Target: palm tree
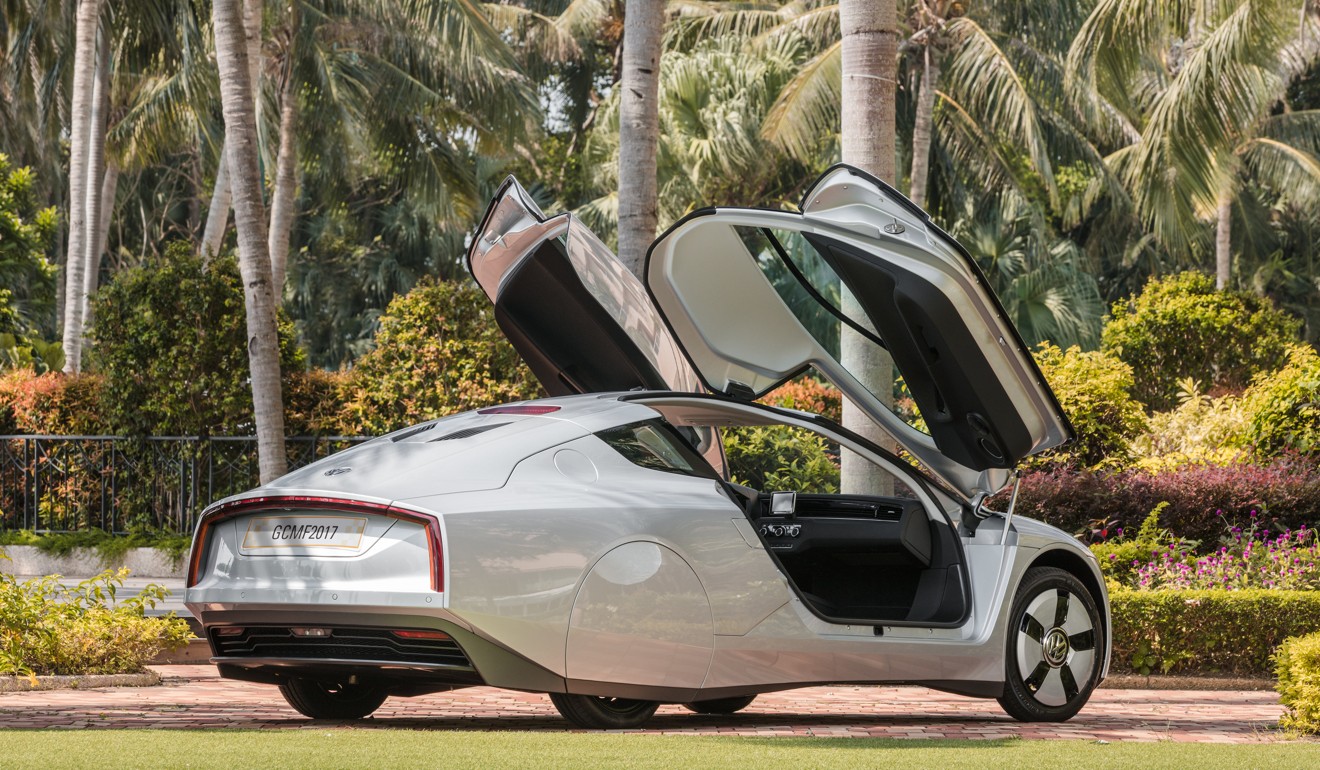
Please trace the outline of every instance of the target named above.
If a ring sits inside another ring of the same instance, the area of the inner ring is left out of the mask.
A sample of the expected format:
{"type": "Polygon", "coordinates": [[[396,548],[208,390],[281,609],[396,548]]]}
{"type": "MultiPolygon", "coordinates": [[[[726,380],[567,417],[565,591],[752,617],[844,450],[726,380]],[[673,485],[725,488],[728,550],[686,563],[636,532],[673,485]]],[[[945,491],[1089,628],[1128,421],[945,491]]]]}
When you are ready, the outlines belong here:
{"type": "Polygon", "coordinates": [[[85,301],[85,275],[88,268],[87,247],[87,219],[85,206],[81,205],[89,188],[90,153],[93,142],[93,111],[97,56],[97,40],[102,0],[80,0],[76,17],[75,48],[70,116],[70,162],[68,196],[70,215],[67,256],[63,345],[66,360],[64,372],[80,372],[85,301]]]}
{"type": "MultiPolygon", "coordinates": [[[[227,142],[221,144],[218,164],[200,249],[205,260],[219,253],[224,238],[232,203],[232,187],[230,166],[225,160],[227,142]]],[[[264,0],[243,0],[242,5],[247,66],[254,95],[258,128],[261,121],[262,45],[264,0]]]]}
{"type": "Polygon", "coordinates": [[[627,0],[625,6],[619,128],[618,252],[622,263],[635,273],[640,274],[646,250],[656,234],[657,214],[656,170],[658,137],[658,96],[665,7],[665,0],[627,0]]]}
{"type": "Polygon", "coordinates": [[[1164,247],[1179,255],[1192,256],[1204,250],[1208,223],[1214,222],[1213,248],[1217,287],[1224,288],[1232,281],[1232,238],[1234,205],[1251,180],[1278,191],[1295,206],[1313,207],[1320,203],[1320,111],[1290,111],[1286,101],[1288,88],[1314,65],[1320,52],[1320,27],[1306,0],[1195,0],[1181,4],[1144,0],[1134,3],[1099,3],[1074,41],[1068,59],[1068,74],[1073,86],[1106,101],[1139,132],[1135,140],[1114,150],[1105,160],[1127,187],[1136,213],[1164,247]]]}
{"type": "Polygon", "coordinates": [[[285,473],[284,423],[275,300],[272,288],[266,224],[259,164],[254,92],[239,0],[213,0],[213,21],[226,131],[225,159],[229,163],[239,250],[239,265],[244,285],[249,357],[261,480],[265,484],[285,473]]]}
{"type": "MultiPolygon", "coordinates": [[[[895,0],[839,0],[839,20],[841,31],[841,122],[840,141],[843,161],[891,183],[895,182],[896,150],[895,118],[898,21],[895,0]]],[[[841,364],[850,371],[864,373],[868,381],[864,383],[887,406],[891,406],[894,380],[893,360],[887,351],[847,328],[841,332],[840,349],[841,364]]],[[[840,491],[851,494],[891,494],[892,482],[886,474],[876,473],[871,463],[849,451],[841,455],[840,491]]],[[[885,447],[893,443],[863,411],[845,399],[842,418],[844,426],[885,447]]],[[[849,292],[843,292],[843,312],[854,318],[865,318],[863,310],[849,292]]]]}

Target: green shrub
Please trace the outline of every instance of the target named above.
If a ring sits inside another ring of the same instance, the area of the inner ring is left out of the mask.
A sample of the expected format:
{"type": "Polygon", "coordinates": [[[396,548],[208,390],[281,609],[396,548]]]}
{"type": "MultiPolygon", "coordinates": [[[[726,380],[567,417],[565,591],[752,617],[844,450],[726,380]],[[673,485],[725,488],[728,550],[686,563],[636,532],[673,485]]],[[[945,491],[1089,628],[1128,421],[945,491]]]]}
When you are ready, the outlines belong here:
{"type": "Polygon", "coordinates": [[[1214,590],[1188,590],[1139,591],[1113,587],[1110,594],[1113,631],[1113,668],[1142,674],[1159,673],[1223,673],[1241,675],[1268,675],[1272,653],[1286,638],[1320,630],[1320,592],[1251,589],[1236,591],[1214,590]]]}
{"type": "Polygon", "coordinates": [[[1230,394],[1215,398],[1202,394],[1196,381],[1189,379],[1179,382],[1181,403],[1174,409],[1149,416],[1146,431],[1132,442],[1135,467],[1155,473],[1174,470],[1191,465],[1233,465],[1248,457],[1248,433],[1252,418],[1242,398],[1230,394]]]}
{"type": "Polygon", "coordinates": [[[43,674],[105,674],[138,672],[160,652],[182,646],[191,636],[188,624],[180,618],[147,618],[145,612],[168,593],[162,585],[147,585],[137,596],[116,601],[116,595],[129,571],[122,569],[116,572],[108,571],[70,587],[61,585],[55,575],[20,582],[8,574],[0,574],[0,674],[26,675],[43,674]]]}
{"type": "MultiPolygon", "coordinates": [[[[35,190],[35,176],[29,168],[11,168],[8,157],[0,152],[0,332],[22,337],[54,332],[55,284],[57,270],[47,259],[46,252],[59,223],[55,208],[37,209],[35,190]]],[[[16,364],[5,357],[0,357],[0,369],[16,364]]]]}
{"type": "Polygon", "coordinates": [[[1102,334],[1102,349],[1129,364],[1136,376],[1132,395],[1152,410],[1168,410],[1177,404],[1178,381],[1189,377],[1199,379],[1209,392],[1237,391],[1246,387],[1256,373],[1277,368],[1283,363],[1289,345],[1297,340],[1301,322],[1274,307],[1269,300],[1247,292],[1216,291],[1212,277],[1194,271],[1162,278],[1152,278],[1137,296],[1114,304],[1102,334]]]}
{"type": "Polygon", "coordinates": [[[1311,733],[1320,732],[1320,632],[1307,635],[1287,638],[1279,647],[1274,657],[1275,671],[1277,679],[1276,688],[1287,711],[1280,720],[1281,726],[1311,733]]]}
{"type": "Polygon", "coordinates": [[[1313,347],[1298,344],[1289,350],[1286,366],[1276,372],[1259,375],[1243,397],[1246,411],[1251,417],[1246,439],[1257,453],[1268,456],[1290,451],[1314,455],[1320,454],[1320,356],[1313,347]]]}
{"type": "Polygon", "coordinates": [[[490,303],[478,289],[458,283],[423,280],[409,293],[394,299],[381,319],[374,349],[358,360],[348,382],[342,425],[356,434],[382,433],[425,420],[493,404],[536,397],[541,389],[494,321],[490,303]]]}
{"type": "MultiPolygon", "coordinates": [[[[233,256],[218,258],[205,267],[188,242],[170,243],[162,257],[121,272],[93,298],[91,368],[104,375],[105,431],[130,435],[249,435],[253,430],[243,286],[233,256]]],[[[295,346],[292,324],[280,318],[281,368],[286,377],[305,368],[301,354],[295,346]]]]}
{"type": "Polygon", "coordinates": [[[1077,434],[1073,442],[1041,456],[1037,464],[1066,464],[1087,467],[1125,463],[1130,457],[1130,441],[1144,430],[1145,424],[1143,409],[1130,395],[1133,384],[1132,368],[1115,357],[1103,352],[1084,352],[1074,345],[1065,351],[1049,343],[1042,343],[1035,352],[1035,358],[1077,434]]]}
{"type": "Polygon", "coordinates": [[[825,438],[806,430],[782,425],[738,427],[723,429],[722,436],[730,474],[734,481],[766,492],[791,490],[812,493],[838,493],[840,468],[825,438]]]}
{"type": "Polygon", "coordinates": [[[109,565],[122,559],[129,549],[142,547],[154,548],[167,554],[176,565],[180,563],[191,545],[191,536],[163,532],[137,533],[126,535],[117,535],[98,528],[74,532],[60,533],[37,533],[31,530],[18,530],[0,531],[0,546],[9,545],[35,546],[45,553],[57,556],[67,555],[75,549],[82,548],[95,550],[103,563],[109,565]]]}

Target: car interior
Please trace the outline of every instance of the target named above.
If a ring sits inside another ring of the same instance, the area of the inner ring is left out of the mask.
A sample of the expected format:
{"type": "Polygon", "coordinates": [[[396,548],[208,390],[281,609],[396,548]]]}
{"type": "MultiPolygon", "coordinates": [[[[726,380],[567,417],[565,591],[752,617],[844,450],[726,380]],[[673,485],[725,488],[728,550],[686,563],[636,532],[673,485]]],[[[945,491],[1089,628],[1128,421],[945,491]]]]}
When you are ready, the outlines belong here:
{"type": "MultiPolygon", "coordinates": [[[[806,605],[825,620],[847,624],[957,626],[963,621],[970,604],[962,551],[955,526],[940,512],[929,512],[905,479],[877,465],[872,472],[886,476],[894,492],[888,495],[838,494],[838,478],[818,489],[759,489],[739,481],[754,481],[758,474],[739,467],[736,458],[729,458],[725,486],[726,494],[743,509],[757,534],[806,605]]],[[[717,413],[727,409],[740,409],[709,400],[706,405],[692,406],[696,401],[687,399],[686,408],[650,403],[691,442],[691,426],[717,427],[726,434],[755,425],[774,425],[773,430],[809,430],[776,423],[767,415],[717,413]]],[[[823,439],[837,457],[838,445],[827,433],[810,430],[823,439]]]]}
{"type": "Polygon", "coordinates": [[[955,529],[946,523],[933,521],[919,501],[913,498],[834,494],[800,494],[792,490],[767,492],[742,487],[746,509],[753,526],[807,604],[826,619],[854,623],[891,622],[946,624],[959,622],[965,613],[965,590],[955,529]]]}

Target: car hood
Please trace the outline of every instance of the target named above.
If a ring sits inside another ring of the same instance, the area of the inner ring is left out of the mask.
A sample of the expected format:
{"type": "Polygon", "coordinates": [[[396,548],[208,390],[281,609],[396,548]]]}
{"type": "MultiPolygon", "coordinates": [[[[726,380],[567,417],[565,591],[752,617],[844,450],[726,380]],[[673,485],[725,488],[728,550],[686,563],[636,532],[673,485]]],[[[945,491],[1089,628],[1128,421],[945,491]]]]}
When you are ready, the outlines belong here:
{"type": "Polygon", "coordinates": [[[495,304],[497,322],[551,393],[644,388],[688,392],[708,391],[746,400],[756,399],[798,374],[814,368],[933,474],[969,498],[1000,489],[1019,460],[1067,441],[1073,432],[1028,350],[970,255],[890,186],[852,167],[835,166],[812,186],[798,212],[730,208],[702,209],[677,222],[650,247],[644,272],[645,287],[573,216],[545,217],[512,177],[493,201],[468,253],[469,270],[495,304]],[[894,380],[870,364],[879,349],[887,350],[927,429],[919,431],[884,404],[894,380]]]}

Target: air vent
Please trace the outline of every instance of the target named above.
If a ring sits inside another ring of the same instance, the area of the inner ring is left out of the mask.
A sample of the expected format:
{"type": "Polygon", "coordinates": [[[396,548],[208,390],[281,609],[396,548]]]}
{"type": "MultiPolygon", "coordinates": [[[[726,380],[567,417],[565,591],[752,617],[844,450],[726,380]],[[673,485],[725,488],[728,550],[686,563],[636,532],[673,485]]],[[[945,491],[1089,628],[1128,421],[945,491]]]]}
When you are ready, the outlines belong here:
{"type": "Polygon", "coordinates": [[[435,423],[429,423],[406,431],[394,437],[392,441],[396,443],[407,439],[419,434],[430,430],[435,427],[435,423]]]}
{"type": "Polygon", "coordinates": [[[452,440],[468,438],[508,424],[505,422],[475,426],[455,431],[436,438],[431,440],[432,442],[452,440]]]}

